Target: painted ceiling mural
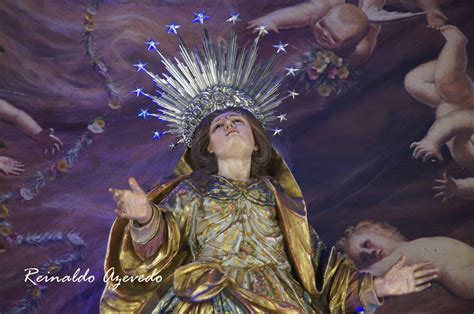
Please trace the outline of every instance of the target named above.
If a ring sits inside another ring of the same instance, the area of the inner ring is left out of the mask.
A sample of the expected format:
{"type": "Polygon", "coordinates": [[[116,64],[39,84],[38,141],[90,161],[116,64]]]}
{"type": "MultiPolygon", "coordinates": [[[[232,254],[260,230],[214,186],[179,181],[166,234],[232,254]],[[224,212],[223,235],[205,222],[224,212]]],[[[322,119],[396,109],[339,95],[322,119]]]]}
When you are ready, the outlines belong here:
{"type": "Polygon", "coordinates": [[[408,1],[360,1],[360,18],[370,24],[361,37],[356,24],[331,11],[338,1],[150,0],[65,1],[5,0],[0,5],[0,312],[97,313],[104,286],[104,259],[111,226],[115,218],[115,202],[108,188],[128,189],[127,178],[134,177],[146,191],[171,174],[186,146],[167,134],[165,122],[155,119],[158,107],[145,95],[157,88],[144,72],[166,73],[158,52],[168,56],[178,55],[178,33],[190,48],[202,45],[202,23],[214,41],[225,46],[232,30],[236,30],[238,44],[250,46],[255,36],[259,36],[258,61],[275,57],[273,74],[283,79],[281,89],[285,97],[280,105],[277,126],[268,130],[274,144],[289,165],[303,193],[308,211],[308,220],[328,247],[334,245],[361,269],[380,276],[393,264],[391,252],[403,252],[412,263],[430,259],[440,270],[440,278],[422,292],[387,299],[376,313],[472,313],[474,309],[474,160],[472,141],[474,130],[474,96],[472,88],[474,49],[474,3],[470,0],[408,1]],[[82,282],[43,282],[32,285],[25,275],[84,275],[82,282]]]}

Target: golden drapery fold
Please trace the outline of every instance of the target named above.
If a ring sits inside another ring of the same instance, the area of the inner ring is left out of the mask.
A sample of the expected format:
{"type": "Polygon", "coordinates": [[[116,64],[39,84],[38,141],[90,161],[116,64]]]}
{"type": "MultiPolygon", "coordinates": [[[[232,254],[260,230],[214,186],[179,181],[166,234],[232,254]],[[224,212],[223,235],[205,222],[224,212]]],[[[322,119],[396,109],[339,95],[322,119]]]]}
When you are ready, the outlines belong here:
{"type": "MultiPolygon", "coordinates": [[[[159,274],[163,279],[160,283],[154,282],[123,282],[114,290],[114,281],[109,281],[102,295],[100,308],[102,313],[133,312],[150,312],[166,290],[172,285],[180,301],[174,309],[174,313],[208,313],[212,311],[211,299],[224,291],[250,312],[259,313],[302,313],[301,309],[293,305],[268,298],[239,287],[235,283],[223,270],[219,264],[207,262],[198,263],[192,262],[188,247],[181,237],[177,224],[170,213],[161,211],[166,227],[166,237],[157,252],[150,258],[143,260],[135,253],[129,229],[129,221],[120,218],[115,221],[110,233],[105,265],[106,274],[112,268],[117,276],[148,276],[159,274]]],[[[374,287],[365,284],[362,292],[359,282],[368,283],[367,279],[354,281],[357,271],[349,260],[343,258],[333,249],[324,260],[320,250],[314,250],[313,239],[306,215],[306,208],[301,191],[285,162],[275,150],[269,169],[270,177],[260,177],[275,194],[277,215],[290,261],[297,278],[307,292],[316,313],[344,313],[346,309],[346,299],[351,290],[361,296],[374,287]]],[[[176,177],[156,187],[148,193],[149,200],[157,204],[181,182],[192,173],[189,161],[189,151],[186,151],[175,170],[176,177]]]]}

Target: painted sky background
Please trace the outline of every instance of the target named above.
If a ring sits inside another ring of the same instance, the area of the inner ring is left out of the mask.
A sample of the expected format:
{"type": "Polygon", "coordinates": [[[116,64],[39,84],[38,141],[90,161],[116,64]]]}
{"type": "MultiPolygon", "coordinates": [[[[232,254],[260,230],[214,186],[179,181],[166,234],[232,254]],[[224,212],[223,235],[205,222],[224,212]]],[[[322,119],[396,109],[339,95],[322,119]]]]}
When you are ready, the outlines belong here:
{"type": "MultiPolygon", "coordinates": [[[[20,189],[34,180],[34,175],[65,155],[96,117],[107,116],[108,126],[82,151],[77,164],[55,180],[48,183],[37,197],[29,201],[12,200],[8,219],[19,234],[53,231],[77,231],[86,243],[85,260],[75,265],[96,275],[95,284],[56,284],[49,287],[42,301],[39,313],[96,313],[102,288],[103,261],[109,230],[114,218],[114,203],[107,188],[125,188],[128,176],[134,176],[144,188],[150,188],[160,179],[170,174],[183,149],[169,150],[170,138],[152,141],[152,131],[161,127],[155,120],[140,120],[136,116],[140,109],[149,106],[145,98],[137,98],[130,91],[139,86],[152,88],[147,76],[137,71],[130,65],[141,59],[158,72],[162,70],[157,53],[146,52],[145,42],[152,36],[160,42],[161,51],[173,55],[177,50],[176,36],[166,34],[165,25],[173,19],[182,26],[180,33],[190,46],[200,44],[200,26],[191,23],[194,11],[202,9],[211,17],[207,27],[214,38],[228,36],[231,26],[225,21],[231,11],[239,12],[243,21],[237,28],[240,43],[244,43],[254,37],[245,27],[245,22],[281,7],[301,2],[288,0],[234,1],[227,0],[205,1],[128,1],[110,0],[101,2],[95,20],[94,39],[96,53],[103,57],[123,104],[122,109],[113,111],[109,108],[103,81],[87,59],[82,41],[83,21],[89,1],[69,1],[5,0],[0,3],[0,45],[4,51],[0,56],[0,97],[28,113],[43,127],[52,127],[65,144],[63,150],[53,157],[44,155],[32,140],[17,131],[13,126],[0,122],[0,138],[7,146],[0,154],[20,160],[27,165],[25,173],[17,177],[0,176],[0,194],[20,189]]],[[[384,25],[379,38],[379,43],[370,61],[363,69],[358,86],[348,94],[323,101],[311,93],[283,103],[281,110],[288,113],[281,137],[274,138],[275,144],[285,157],[302,189],[308,206],[309,220],[327,244],[334,244],[347,226],[367,218],[391,222],[410,239],[431,236],[447,236],[474,245],[474,203],[455,199],[445,204],[433,198],[432,183],[445,170],[456,177],[473,176],[455,164],[444,150],[445,163],[424,164],[411,158],[409,144],[422,138],[434,120],[434,110],[411,98],[403,89],[404,75],[419,64],[436,58],[444,42],[438,31],[426,29],[424,17],[384,25]]],[[[24,295],[23,270],[64,254],[68,246],[57,245],[46,247],[8,247],[0,256],[0,312],[8,310],[24,295]]],[[[428,291],[387,301],[380,313],[422,312],[439,313],[472,313],[474,302],[458,299],[438,285],[428,291]]],[[[264,59],[274,53],[273,45],[281,40],[290,44],[279,62],[280,69],[294,62],[309,46],[313,37],[307,28],[267,35],[262,40],[260,58],[264,59]]],[[[470,0],[445,0],[443,4],[444,13],[469,37],[468,54],[474,60],[474,2],[470,0]]],[[[469,75],[474,76],[474,62],[468,68],[469,75]]]]}

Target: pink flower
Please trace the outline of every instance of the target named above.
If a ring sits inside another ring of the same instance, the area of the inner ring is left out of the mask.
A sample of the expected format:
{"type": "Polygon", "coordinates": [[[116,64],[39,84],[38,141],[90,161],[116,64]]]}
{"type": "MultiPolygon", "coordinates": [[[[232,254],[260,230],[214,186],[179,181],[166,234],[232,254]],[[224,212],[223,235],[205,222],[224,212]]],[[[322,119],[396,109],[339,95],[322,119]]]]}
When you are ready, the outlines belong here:
{"type": "Polygon", "coordinates": [[[312,81],[318,80],[320,76],[316,68],[312,67],[306,71],[306,75],[307,74],[309,80],[312,81]]]}
{"type": "Polygon", "coordinates": [[[336,66],[335,65],[331,65],[326,72],[325,75],[328,79],[335,79],[338,73],[338,70],[336,66]]]}

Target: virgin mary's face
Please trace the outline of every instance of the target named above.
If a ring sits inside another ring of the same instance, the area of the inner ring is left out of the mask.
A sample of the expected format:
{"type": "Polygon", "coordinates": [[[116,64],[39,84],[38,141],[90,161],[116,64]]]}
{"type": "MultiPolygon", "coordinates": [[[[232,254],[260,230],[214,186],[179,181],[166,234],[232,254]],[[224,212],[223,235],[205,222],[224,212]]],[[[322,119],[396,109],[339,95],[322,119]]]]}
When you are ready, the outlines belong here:
{"type": "Polygon", "coordinates": [[[209,131],[210,141],[208,148],[208,150],[216,155],[217,159],[236,158],[251,158],[255,146],[255,142],[251,127],[247,119],[242,114],[234,112],[226,112],[215,117],[211,123],[209,131]]]}

